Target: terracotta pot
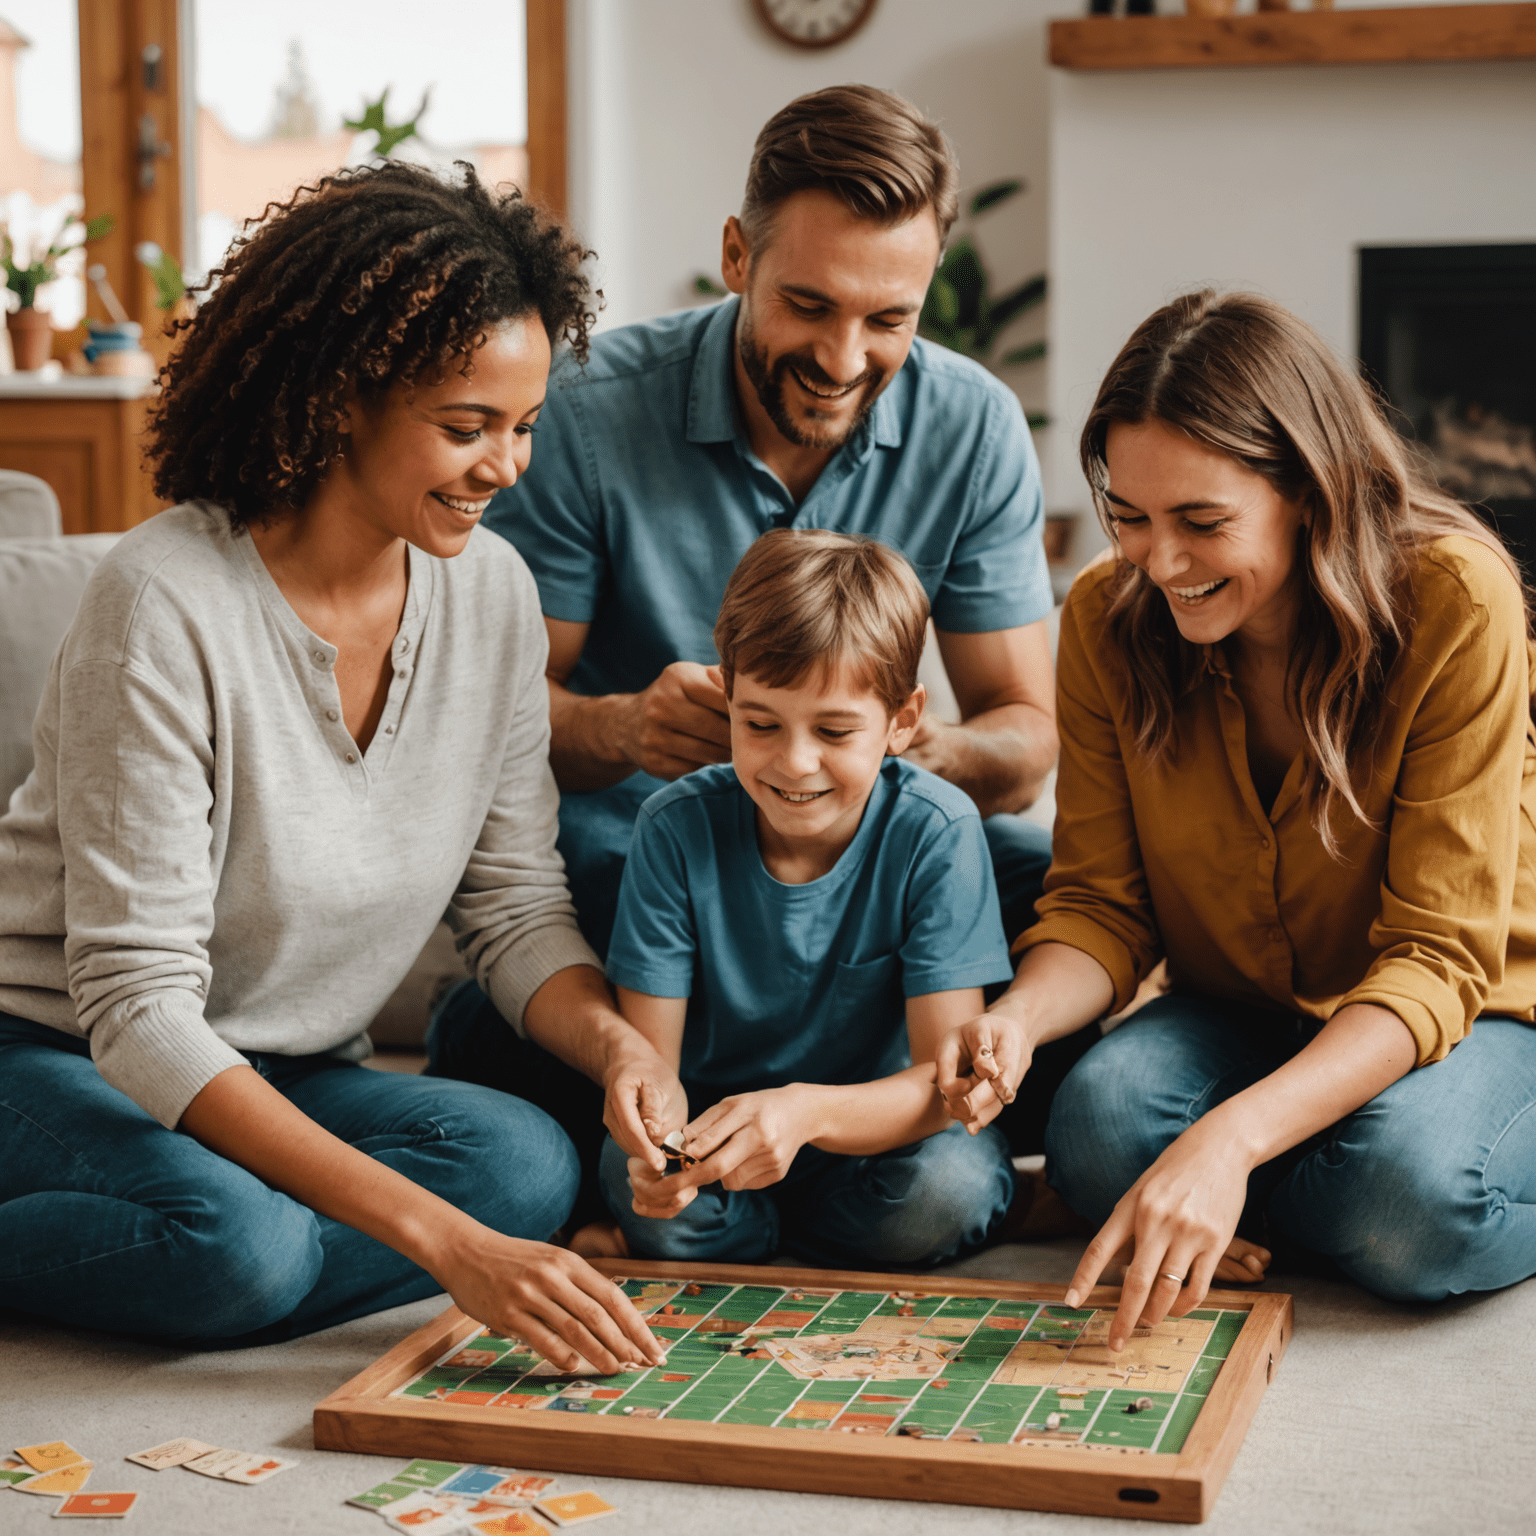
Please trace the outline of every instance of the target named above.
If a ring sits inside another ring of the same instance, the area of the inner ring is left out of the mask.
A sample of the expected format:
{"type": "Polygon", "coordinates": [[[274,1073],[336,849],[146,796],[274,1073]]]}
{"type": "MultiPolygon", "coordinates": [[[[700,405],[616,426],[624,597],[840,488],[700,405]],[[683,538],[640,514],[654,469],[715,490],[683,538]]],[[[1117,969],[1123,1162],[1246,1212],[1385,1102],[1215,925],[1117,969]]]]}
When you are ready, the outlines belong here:
{"type": "Polygon", "coordinates": [[[50,359],[52,334],[51,314],[30,306],[7,314],[6,323],[10,336],[14,365],[18,371],[38,371],[50,359]]]}
{"type": "Polygon", "coordinates": [[[1231,16],[1235,8],[1235,0],[1184,0],[1187,15],[1211,18],[1231,16]]]}

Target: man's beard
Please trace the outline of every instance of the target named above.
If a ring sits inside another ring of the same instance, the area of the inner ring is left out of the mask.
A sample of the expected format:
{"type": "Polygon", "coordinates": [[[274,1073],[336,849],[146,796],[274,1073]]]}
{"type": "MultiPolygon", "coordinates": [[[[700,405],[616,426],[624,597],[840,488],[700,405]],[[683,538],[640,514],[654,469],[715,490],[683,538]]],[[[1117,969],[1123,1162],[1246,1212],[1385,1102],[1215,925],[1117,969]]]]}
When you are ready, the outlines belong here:
{"type": "Polygon", "coordinates": [[[738,320],[738,344],[743,367],[765,412],[781,435],[796,446],[820,450],[836,450],[842,446],[868,418],[884,382],[884,372],[870,369],[852,384],[863,387],[859,405],[844,431],[818,430],[816,424],[792,416],[783,395],[785,377],[792,367],[807,383],[836,390],[845,386],[828,376],[810,355],[798,353],[782,355],[770,366],[766,349],[760,345],[744,312],[738,320]]]}

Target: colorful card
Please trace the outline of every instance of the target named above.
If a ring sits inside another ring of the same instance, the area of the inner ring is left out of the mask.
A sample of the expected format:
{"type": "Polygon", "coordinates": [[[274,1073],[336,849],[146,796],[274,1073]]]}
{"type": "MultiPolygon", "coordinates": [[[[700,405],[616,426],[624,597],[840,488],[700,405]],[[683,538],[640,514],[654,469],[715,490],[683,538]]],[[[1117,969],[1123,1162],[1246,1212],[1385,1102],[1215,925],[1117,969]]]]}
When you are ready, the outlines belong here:
{"type": "Polygon", "coordinates": [[[376,1510],[400,1500],[420,1490],[413,1485],[392,1481],[388,1481],[344,1501],[350,1505],[376,1510]]]}
{"type": "Polygon", "coordinates": [[[77,1493],[84,1487],[93,1468],[93,1463],[89,1461],[78,1461],[58,1470],[36,1474],[27,1480],[12,1485],[15,1491],[35,1494],[57,1496],[77,1493]]]}
{"type": "Polygon", "coordinates": [[[53,1471],[87,1459],[64,1440],[48,1443],[16,1448],[16,1454],[30,1466],[39,1472],[53,1471]]]}
{"type": "Polygon", "coordinates": [[[522,1509],[502,1513],[496,1517],[474,1523],[470,1529],[484,1536],[549,1536],[548,1528],[522,1509]]]}
{"type": "Polygon", "coordinates": [[[255,1484],[263,1482],[269,1478],[299,1465],[297,1460],[263,1456],[256,1454],[249,1457],[245,1463],[223,1473],[225,1480],[245,1484],[255,1484]]]}
{"type": "Polygon", "coordinates": [[[217,1449],[211,1444],[187,1437],[179,1437],[163,1443],[145,1451],[129,1455],[124,1459],[157,1471],[179,1466],[217,1449]]]}
{"type": "Polygon", "coordinates": [[[66,1497],[54,1511],[54,1518],[126,1518],[140,1495],[136,1492],[100,1492],[96,1493],[77,1493],[66,1497]]]}
{"type": "Polygon", "coordinates": [[[0,1485],[13,1485],[28,1480],[37,1474],[36,1470],[17,1457],[0,1457],[0,1485]]]}
{"type": "Polygon", "coordinates": [[[215,1448],[184,1464],[186,1469],[205,1476],[222,1479],[227,1472],[246,1463],[250,1458],[250,1453],[234,1450],[215,1448]]]}
{"type": "Polygon", "coordinates": [[[490,1502],[510,1506],[521,1506],[531,1504],[554,1488],[555,1478],[530,1474],[510,1473],[482,1493],[481,1497],[490,1502]]]}
{"type": "Polygon", "coordinates": [[[550,1497],[540,1500],[533,1508],[560,1526],[571,1525],[617,1513],[617,1509],[592,1491],[583,1491],[574,1494],[550,1497]]]}
{"type": "Polygon", "coordinates": [[[443,1482],[466,1469],[466,1464],[420,1459],[412,1461],[390,1477],[389,1482],[406,1483],[418,1488],[436,1488],[443,1482]]]}
{"type": "Polygon", "coordinates": [[[424,1530],[443,1531],[461,1528],[466,1524],[466,1501],[451,1495],[442,1495],[428,1489],[420,1489],[404,1499],[377,1511],[394,1529],[407,1532],[424,1530]]]}
{"type": "Polygon", "coordinates": [[[439,1486],[439,1492],[472,1497],[484,1497],[501,1482],[516,1475],[515,1469],[475,1464],[466,1467],[439,1486]]]}

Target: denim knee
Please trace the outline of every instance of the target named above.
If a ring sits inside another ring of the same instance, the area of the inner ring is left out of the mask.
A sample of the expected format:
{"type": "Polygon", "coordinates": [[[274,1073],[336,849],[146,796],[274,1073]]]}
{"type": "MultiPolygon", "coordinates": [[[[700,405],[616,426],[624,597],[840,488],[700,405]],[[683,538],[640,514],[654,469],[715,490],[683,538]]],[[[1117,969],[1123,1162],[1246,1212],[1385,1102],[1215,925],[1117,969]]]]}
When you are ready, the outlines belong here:
{"type": "Polygon", "coordinates": [[[867,1159],[862,1182],[877,1210],[862,1232],[849,1233],[868,1260],[919,1266],[942,1262],[982,1243],[991,1227],[1007,1213],[1013,1190],[1013,1175],[1005,1138],[992,1126],[973,1137],[954,1125],[905,1150],[867,1159]]]}
{"type": "MultiPolygon", "coordinates": [[[[538,1241],[548,1240],[569,1218],[580,1182],[579,1158],[568,1136],[546,1112],[520,1098],[472,1083],[444,1080],[434,1084],[441,1092],[424,1111],[441,1137],[443,1153],[438,1169],[415,1167],[403,1171],[485,1225],[506,1235],[538,1241]]],[[[427,1149],[418,1147],[418,1158],[427,1156],[427,1149]]]]}
{"type": "Polygon", "coordinates": [[[291,1315],[319,1280],[324,1259],[318,1220],[309,1209],[278,1193],[267,1191],[264,1199],[208,1205],[198,1216],[179,1214],[170,1220],[169,1259],[159,1279],[169,1336],[191,1339],[229,1339],[265,1328],[291,1315]]]}
{"type": "Polygon", "coordinates": [[[1118,1201],[1184,1126],[1168,1124],[1150,1100],[1148,1066],[1143,1053],[1135,1049],[1126,1026],[1091,1047],[1064,1080],[1053,1101],[1044,1137],[1048,1179],[1074,1211],[1096,1225],[1107,1219],[1118,1201]]]}

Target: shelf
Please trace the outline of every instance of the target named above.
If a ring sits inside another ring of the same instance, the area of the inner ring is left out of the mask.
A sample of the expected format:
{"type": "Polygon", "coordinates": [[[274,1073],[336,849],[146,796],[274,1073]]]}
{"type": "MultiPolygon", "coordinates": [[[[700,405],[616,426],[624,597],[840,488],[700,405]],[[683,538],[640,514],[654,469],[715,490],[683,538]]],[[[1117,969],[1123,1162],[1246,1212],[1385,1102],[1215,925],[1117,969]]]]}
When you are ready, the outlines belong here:
{"type": "Polygon", "coordinates": [[[1536,58],[1536,3],[1502,3],[1383,9],[1271,12],[1216,18],[1181,15],[1115,18],[1097,17],[1050,23],[1050,63],[1063,68],[1092,71],[1153,69],[1424,62],[1536,58]]]}

